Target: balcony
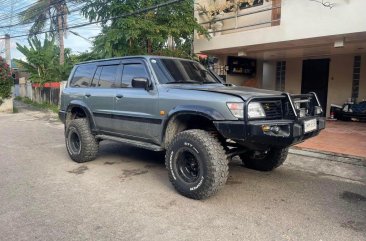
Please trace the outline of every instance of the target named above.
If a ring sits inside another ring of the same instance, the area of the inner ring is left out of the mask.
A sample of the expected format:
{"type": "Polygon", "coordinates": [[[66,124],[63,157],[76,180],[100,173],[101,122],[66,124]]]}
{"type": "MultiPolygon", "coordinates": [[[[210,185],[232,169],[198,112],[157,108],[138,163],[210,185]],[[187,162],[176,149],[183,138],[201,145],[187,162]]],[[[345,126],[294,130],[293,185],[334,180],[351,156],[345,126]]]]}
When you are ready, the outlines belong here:
{"type": "MultiPolygon", "coordinates": [[[[281,13],[281,0],[275,0],[271,1],[267,0],[250,0],[246,1],[240,0],[198,0],[195,5],[195,14],[198,21],[204,28],[208,30],[209,35],[213,38],[217,36],[226,35],[238,32],[280,25],[281,13]]],[[[204,35],[196,35],[196,39],[204,39],[204,35]]]]}

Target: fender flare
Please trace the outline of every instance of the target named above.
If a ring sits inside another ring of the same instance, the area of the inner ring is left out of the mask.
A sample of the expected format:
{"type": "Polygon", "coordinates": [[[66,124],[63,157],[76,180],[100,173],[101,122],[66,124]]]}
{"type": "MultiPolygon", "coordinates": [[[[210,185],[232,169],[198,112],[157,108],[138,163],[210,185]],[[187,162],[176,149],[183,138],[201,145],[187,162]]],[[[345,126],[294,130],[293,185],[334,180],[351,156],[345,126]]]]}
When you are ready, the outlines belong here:
{"type": "Polygon", "coordinates": [[[161,142],[163,142],[165,137],[165,133],[168,126],[168,125],[172,119],[180,115],[187,115],[185,114],[198,115],[204,117],[211,121],[224,120],[225,120],[225,118],[221,113],[214,109],[209,107],[196,105],[179,105],[169,111],[167,117],[163,123],[163,126],[161,134],[161,142]]]}
{"type": "Polygon", "coordinates": [[[70,112],[72,108],[77,107],[82,109],[85,113],[86,114],[89,121],[91,130],[96,130],[96,126],[92,112],[88,106],[83,102],[79,100],[75,100],[71,101],[66,110],[66,113],[70,112]]]}
{"type": "Polygon", "coordinates": [[[210,107],[195,105],[180,105],[178,106],[177,106],[168,113],[168,119],[171,119],[171,117],[182,114],[191,114],[200,115],[205,117],[211,120],[225,120],[225,117],[219,112],[215,109],[210,107]]]}

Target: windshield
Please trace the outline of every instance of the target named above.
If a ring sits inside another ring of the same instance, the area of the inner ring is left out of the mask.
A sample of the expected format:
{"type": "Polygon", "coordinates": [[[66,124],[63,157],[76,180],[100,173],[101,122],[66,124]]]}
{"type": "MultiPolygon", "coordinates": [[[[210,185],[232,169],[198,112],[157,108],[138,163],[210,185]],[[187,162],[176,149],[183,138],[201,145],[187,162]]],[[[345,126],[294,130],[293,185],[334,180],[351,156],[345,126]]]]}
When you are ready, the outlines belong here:
{"type": "Polygon", "coordinates": [[[205,83],[220,83],[215,77],[200,64],[196,62],[186,60],[178,59],[153,59],[151,62],[156,73],[159,77],[159,82],[163,84],[178,83],[197,83],[201,84],[205,83]]]}

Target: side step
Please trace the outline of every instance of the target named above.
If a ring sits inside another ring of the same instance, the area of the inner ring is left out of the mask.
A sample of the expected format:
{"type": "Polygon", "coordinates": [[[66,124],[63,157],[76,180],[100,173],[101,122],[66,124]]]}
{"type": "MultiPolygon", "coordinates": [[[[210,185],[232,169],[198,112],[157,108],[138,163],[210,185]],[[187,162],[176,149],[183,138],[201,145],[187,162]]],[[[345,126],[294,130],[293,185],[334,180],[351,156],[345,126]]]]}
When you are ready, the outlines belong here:
{"type": "Polygon", "coordinates": [[[161,147],[157,145],[140,141],[132,140],[124,138],[112,136],[106,135],[96,135],[96,138],[105,140],[109,140],[123,143],[142,148],[154,151],[162,151],[165,150],[161,147]]]}

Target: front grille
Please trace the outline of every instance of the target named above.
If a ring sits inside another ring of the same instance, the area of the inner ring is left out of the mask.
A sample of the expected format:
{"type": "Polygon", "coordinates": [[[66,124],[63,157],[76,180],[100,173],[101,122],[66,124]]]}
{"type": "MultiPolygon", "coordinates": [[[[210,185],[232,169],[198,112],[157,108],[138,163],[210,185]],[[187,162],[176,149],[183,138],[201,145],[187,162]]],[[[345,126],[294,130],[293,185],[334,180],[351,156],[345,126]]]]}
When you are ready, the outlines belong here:
{"type": "Polygon", "coordinates": [[[274,101],[261,101],[261,103],[266,115],[266,119],[282,119],[283,115],[282,104],[281,100],[276,100],[274,101]]]}
{"type": "Polygon", "coordinates": [[[287,119],[293,119],[295,118],[295,114],[293,110],[290,102],[288,101],[287,100],[284,104],[284,118],[287,119]]]}

